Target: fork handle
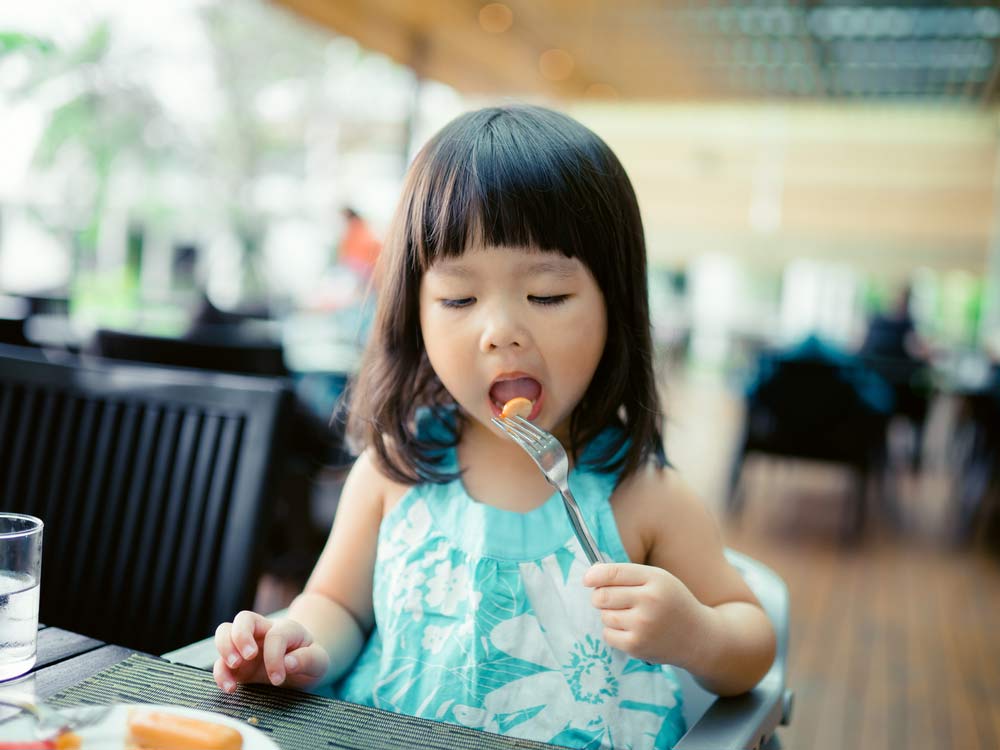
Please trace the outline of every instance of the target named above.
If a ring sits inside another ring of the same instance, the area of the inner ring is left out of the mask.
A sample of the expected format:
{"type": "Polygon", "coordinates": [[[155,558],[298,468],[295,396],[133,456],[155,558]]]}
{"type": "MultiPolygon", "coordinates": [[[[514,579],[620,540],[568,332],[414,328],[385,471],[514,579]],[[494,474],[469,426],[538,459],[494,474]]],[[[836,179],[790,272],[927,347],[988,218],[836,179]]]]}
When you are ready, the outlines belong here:
{"type": "MultiPolygon", "coordinates": [[[[559,486],[558,488],[563,499],[566,510],[575,533],[591,565],[598,563],[614,563],[612,559],[600,551],[585,522],[574,498],[568,487],[559,486]]],[[[653,662],[642,660],[648,666],[655,666],[653,662]]]]}
{"type": "Polygon", "coordinates": [[[558,487],[575,534],[582,547],[585,554],[592,565],[601,562],[612,562],[612,560],[602,553],[599,549],[585,522],[574,497],[568,487],[558,487]]]}
{"type": "Polygon", "coordinates": [[[0,694],[0,705],[16,708],[31,715],[37,720],[41,720],[41,712],[37,705],[31,701],[19,698],[7,696],[0,694]]]}

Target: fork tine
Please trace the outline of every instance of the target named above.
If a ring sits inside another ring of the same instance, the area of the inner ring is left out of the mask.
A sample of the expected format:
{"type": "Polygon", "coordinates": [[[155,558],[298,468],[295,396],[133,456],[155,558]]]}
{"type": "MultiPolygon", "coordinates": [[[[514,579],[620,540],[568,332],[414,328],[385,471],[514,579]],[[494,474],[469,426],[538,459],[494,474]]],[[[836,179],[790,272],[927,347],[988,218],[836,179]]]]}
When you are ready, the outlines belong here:
{"type": "Polygon", "coordinates": [[[540,451],[544,448],[542,441],[537,438],[534,434],[517,424],[511,422],[506,425],[509,433],[518,435],[528,444],[540,451]]]}
{"type": "Polygon", "coordinates": [[[513,438],[521,436],[514,426],[504,419],[494,417],[490,420],[505,433],[509,437],[513,438]]]}
{"type": "Polygon", "coordinates": [[[508,435],[518,434],[530,444],[537,442],[530,433],[522,428],[514,422],[512,418],[494,417],[490,420],[503,430],[508,435]]]}
{"type": "Polygon", "coordinates": [[[518,433],[514,431],[513,427],[496,418],[491,419],[502,431],[522,448],[534,459],[536,449],[523,437],[518,433]]]}
{"type": "Polygon", "coordinates": [[[537,440],[541,441],[552,436],[549,433],[545,432],[529,421],[518,415],[516,415],[509,419],[526,431],[537,440]]]}

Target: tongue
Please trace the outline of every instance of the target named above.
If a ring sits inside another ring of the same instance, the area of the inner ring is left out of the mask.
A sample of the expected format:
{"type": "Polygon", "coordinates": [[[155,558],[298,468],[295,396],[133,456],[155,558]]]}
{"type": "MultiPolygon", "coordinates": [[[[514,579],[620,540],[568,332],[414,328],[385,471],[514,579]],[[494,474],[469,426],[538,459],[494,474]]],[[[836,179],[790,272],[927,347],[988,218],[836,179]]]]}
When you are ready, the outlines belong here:
{"type": "Polygon", "coordinates": [[[502,405],[511,399],[517,397],[523,397],[535,402],[541,393],[541,385],[534,378],[519,378],[497,382],[490,388],[490,395],[494,402],[502,405]]]}

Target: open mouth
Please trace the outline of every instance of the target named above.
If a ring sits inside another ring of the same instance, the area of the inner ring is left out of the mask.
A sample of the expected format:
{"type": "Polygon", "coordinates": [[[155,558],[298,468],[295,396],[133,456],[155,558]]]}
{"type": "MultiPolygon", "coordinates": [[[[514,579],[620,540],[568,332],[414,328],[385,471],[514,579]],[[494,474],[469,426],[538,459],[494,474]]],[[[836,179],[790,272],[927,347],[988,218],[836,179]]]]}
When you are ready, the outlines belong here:
{"type": "Polygon", "coordinates": [[[511,376],[502,376],[495,380],[489,390],[489,397],[492,409],[496,417],[500,415],[505,403],[516,397],[529,399],[533,405],[528,419],[532,419],[540,412],[542,397],[542,387],[540,382],[529,376],[513,375],[511,376]]]}

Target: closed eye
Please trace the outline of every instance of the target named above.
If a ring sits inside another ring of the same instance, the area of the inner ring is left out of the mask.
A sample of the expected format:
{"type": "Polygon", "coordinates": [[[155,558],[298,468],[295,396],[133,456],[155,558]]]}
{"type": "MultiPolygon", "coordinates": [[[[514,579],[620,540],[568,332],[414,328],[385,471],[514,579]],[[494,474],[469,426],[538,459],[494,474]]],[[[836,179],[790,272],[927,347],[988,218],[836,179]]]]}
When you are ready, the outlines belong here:
{"type": "Polygon", "coordinates": [[[454,309],[467,307],[475,302],[477,298],[471,297],[466,298],[450,299],[441,299],[440,302],[444,307],[454,309]]]}
{"type": "Polygon", "coordinates": [[[541,305],[557,305],[566,301],[570,295],[564,294],[565,295],[539,296],[529,295],[528,298],[533,303],[541,305]]]}

